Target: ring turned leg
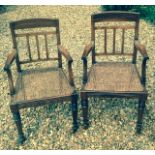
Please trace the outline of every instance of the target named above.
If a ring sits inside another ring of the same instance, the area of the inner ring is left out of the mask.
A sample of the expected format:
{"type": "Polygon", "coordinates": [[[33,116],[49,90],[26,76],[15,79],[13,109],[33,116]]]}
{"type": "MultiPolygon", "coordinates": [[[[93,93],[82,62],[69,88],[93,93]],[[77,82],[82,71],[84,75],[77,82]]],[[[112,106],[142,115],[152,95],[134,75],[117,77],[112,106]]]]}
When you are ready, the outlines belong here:
{"type": "Polygon", "coordinates": [[[84,129],[87,129],[89,126],[88,111],[88,99],[86,95],[87,94],[81,94],[81,102],[83,114],[83,121],[84,129]]]}
{"type": "Polygon", "coordinates": [[[13,118],[17,127],[18,135],[18,142],[17,140],[18,144],[23,144],[23,143],[26,139],[23,133],[21,119],[19,111],[19,109],[13,110],[15,108],[11,108],[12,114],[13,114],[13,118]]]}
{"type": "Polygon", "coordinates": [[[139,100],[138,109],[138,117],[136,131],[138,134],[141,134],[142,128],[142,121],[145,107],[146,98],[142,97],[144,98],[140,98],[139,100]]]}
{"type": "Polygon", "coordinates": [[[77,103],[78,95],[76,94],[74,95],[72,95],[72,109],[73,123],[73,133],[75,133],[77,131],[78,127],[78,123],[77,119],[78,115],[78,107],[77,103]]]}

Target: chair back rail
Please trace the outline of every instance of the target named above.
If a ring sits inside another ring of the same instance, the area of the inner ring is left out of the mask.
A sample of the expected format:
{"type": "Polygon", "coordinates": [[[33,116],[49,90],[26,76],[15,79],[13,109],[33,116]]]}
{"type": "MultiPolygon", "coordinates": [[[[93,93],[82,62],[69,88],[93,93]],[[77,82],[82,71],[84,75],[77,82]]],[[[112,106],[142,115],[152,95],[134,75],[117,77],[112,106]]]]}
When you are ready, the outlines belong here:
{"type": "Polygon", "coordinates": [[[56,44],[59,45],[61,44],[60,40],[59,21],[58,19],[51,19],[41,18],[39,19],[26,19],[18,21],[12,22],[10,24],[11,34],[12,32],[13,47],[18,51],[18,55],[16,59],[17,65],[17,69],[18,67],[20,71],[20,65],[23,64],[28,63],[41,61],[58,60],[59,66],[60,68],[62,65],[62,59],[60,54],[58,52],[58,57],[53,57],[51,58],[49,57],[50,53],[49,46],[50,40],[49,42],[48,37],[50,37],[50,35],[55,35],[56,37],[56,44]],[[17,39],[19,39],[22,38],[26,40],[27,51],[28,55],[28,60],[20,60],[19,57],[20,50],[18,50],[18,41],[17,39]],[[48,31],[50,30],[44,31],[46,30],[40,30],[36,32],[27,32],[17,33],[17,30],[31,30],[33,27],[33,29],[38,28],[54,28],[54,31],[48,31]],[[30,41],[32,38],[34,39],[36,48],[37,58],[33,59],[32,55],[32,48],[30,42],[30,41]],[[43,44],[44,44],[45,52],[45,58],[41,58],[41,49],[40,45],[43,44]],[[39,37],[42,37],[44,40],[42,43],[39,39],[39,37]]]}
{"type": "MultiPolygon", "coordinates": [[[[96,38],[96,34],[98,30],[103,30],[104,38],[103,45],[104,43],[104,51],[101,53],[97,53],[94,45],[94,49],[92,51],[92,62],[95,63],[96,56],[107,55],[126,55],[133,56],[133,61],[136,60],[137,54],[135,48],[133,48],[133,53],[125,53],[125,35],[127,30],[133,30],[134,34],[134,36],[133,40],[138,40],[139,22],[139,14],[137,13],[133,13],[118,11],[113,12],[109,11],[107,12],[97,14],[93,14],[91,17],[91,40],[95,43],[96,38]],[[116,40],[116,38],[117,34],[116,34],[118,30],[121,30],[121,36],[120,34],[121,40],[121,46],[120,52],[119,54],[116,48],[117,41],[116,40]],[[112,53],[108,52],[108,45],[107,47],[108,41],[108,30],[111,30],[112,32],[112,53]],[[120,25],[110,25],[108,24],[104,26],[100,25],[96,25],[100,23],[104,23],[106,22],[122,22],[118,24],[120,25]],[[132,23],[130,22],[134,23],[134,25],[130,25],[129,22],[132,23]],[[124,24],[121,24],[122,23],[124,24]]],[[[134,45],[132,46],[134,47],[134,45]]]]}

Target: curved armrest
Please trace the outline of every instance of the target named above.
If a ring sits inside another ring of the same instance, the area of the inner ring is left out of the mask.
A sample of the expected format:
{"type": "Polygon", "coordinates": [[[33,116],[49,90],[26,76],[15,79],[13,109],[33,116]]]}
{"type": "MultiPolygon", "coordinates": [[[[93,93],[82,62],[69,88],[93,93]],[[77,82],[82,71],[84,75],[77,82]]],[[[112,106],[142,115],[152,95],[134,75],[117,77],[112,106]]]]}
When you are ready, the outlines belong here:
{"type": "Polygon", "coordinates": [[[139,41],[135,41],[135,46],[138,51],[139,49],[139,51],[143,57],[142,66],[142,72],[141,70],[142,74],[141,78],[141,82],[145,87],[146,79],[146,63],[149,58],[147,53],[146,50],[145,46],[139,43],[139,41]]]}
{"type": "Polygon", "coordinates": [[[82,58],[81,58],[83,61],[83,83],[84,85],[87,81],[87,57],[92,50],[93,50],[94,46],[94,42],[91,42],[91,43],[85,46],[84,51],[82,55],[82,58]]]}
{"type": "Polygon", "coordinates": [[[66,49],[60,45],[58,47],[58,51],[66,58],[68,62],[73,62],[73,60],[69,53],[68,53],[67,49],[66,49]]]}
{"type": "Polygon", "coordinates": [[[74,81],[72,68],[72,64],[73,60],[69,53],[68,53],[67,49],[66,49],[60,45],[58,47],[58,52],[59,52],[66,58],[68,62],[68,66],[69,78],[70,85],[74,87],[74,81]]]}
{"type": "Polygon", "coordinates": [[[82,55],[82,60],[85,60],[86,58],[92,50],[94,46],[94,42],[91,42],[91,43],[85,46],[84,51],[82,55]]]}
{"type": "Polygon", "coordinates": [[[135,41],[135,46],[138,51],[139,49],[139,51],[144,58],[144,59],[148,60],[146,59],[149,59],[148,54],[147,54],[145,46],[141,44],[140,43],[139,41],[135,41]]]}
{"type": "Polygon", "coordinates": [[[4,70],[5,71],[7,71],[10,67],[13,61],[15,60],[16,56],[16,50],[14,48],[13,50],[7,57],[7,59],[5,63],[4,70]]]}
{"type": "Polygon", "coordinates": [[[15,60],[16,56],[16,51],[14,48],[13,50],[7,57],[7,59],[5,63],[4,70],[5,71],[7,72],[8,78],[9,83],[10,95],[13,95],[15,93],[15,89],[13,84],[13,80],[12,73],[10,69],[10,67],[13,61],[15,60]]]}

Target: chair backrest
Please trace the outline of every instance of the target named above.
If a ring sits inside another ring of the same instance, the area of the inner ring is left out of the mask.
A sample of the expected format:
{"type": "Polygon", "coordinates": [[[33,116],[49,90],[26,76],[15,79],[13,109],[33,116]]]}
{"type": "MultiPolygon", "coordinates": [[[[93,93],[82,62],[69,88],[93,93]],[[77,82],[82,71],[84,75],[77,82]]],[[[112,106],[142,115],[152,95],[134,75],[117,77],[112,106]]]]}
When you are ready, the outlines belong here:
{"type": "Polygon", "coordinates": [[[57,47],[60,43],[59,21],[60,20],[56,19],[36,18],[38,19],[26,19],[18,21],[11,22],[10,24],[11,34],[12,32],[13,47],[17,50],[18,54],[17,55],[17,59],[18,65],[34,62],[43,61],[54,60],[58,60],[59,62],[59,66],[61,66],[62,62],[61,56],[57,51],[57,47]],[[51,47],[52,42],[54,42],[55,48],[51,47]],[[54,54],[51,52],[55,52],[56,56],[51,55],[54,54]],[[55,43],[54,41],[55,38],[55,43]]]}
{"type": "Polygon", "coordinates": [[[139,22],[139,15],[138,13],[120,12],[116,11],[112,12],[111,11],[107,11],[107,12],[97,14],[93,14],[91,17],[91,39],[95,44],[95,49],[93,50],[92,57],[93,62],[95,62],[95,58],[96,56],[107,55],[127,55],[131,56],[136,57],[136,52],[134,48],[134,40],[138,40],[139,22]],[[104,50],[100,52],[97,52],[97,42],[99,39],[100,41],[99,45],[101,46],[102,43],[103,47],[104,50]],[[132,51],[128,52],[126,52],[125,46],[130,46],[132,47],[132,51]],[[101,35],[102,35],[103,39],[97,38],[97,37],[101,35]],[[127,31],[130,31],[130,33],[128,32],[128,37],[127,35],[127,31]],[[132,45],[131,43],[130,41],[132,41],[132,45]],[[128,38],[126,39],[127,36],[128,38]],[[109,41],[110,39],[110,43],[109,41]]]}

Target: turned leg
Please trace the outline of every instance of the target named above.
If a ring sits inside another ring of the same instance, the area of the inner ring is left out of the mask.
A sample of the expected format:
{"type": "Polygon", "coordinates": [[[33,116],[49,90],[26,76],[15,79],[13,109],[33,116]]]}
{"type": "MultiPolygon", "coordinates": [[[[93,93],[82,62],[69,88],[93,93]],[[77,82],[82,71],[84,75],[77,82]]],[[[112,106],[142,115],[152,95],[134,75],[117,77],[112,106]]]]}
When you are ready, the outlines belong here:
{"type": "Polygon", "coordinates": [[[78,127],[78,123],[77,118],[78,120],[77,116],[78,118],[78,103],[77,105],[78,96],[79,95],[75,94],[73,95],[72,96],[72,110],[73,124],[73,133],[75,133],[77,131],[78,127]]]}
{"type": "Polygon", "coordinates": [[[142,97],[140,99],[139,97],[138,111],[138,117],[136,131],[138,134],[141,134],[142,126],[142,121],[145,107],[145,103],[147,98],[145,97],[146,98],[142,97]]]}
{"type": "Polygon", "coordinates": [[[81,102],[83,114],[83,121],[84,129],[87,129],[89,126],[88,111],[88,99],[86,95],[87,94],[82,93],[84,94],[81,94],[81,102]]]}
{"type": "Polygon", "coordinates": [[[16,109],[11,107],[12,115],[13,113],[13,118],[17,127],[18,135],[18,144],[23,144],[23,143],[26,139],[24,136],[22,128],[21,117],[20,116],[19,109],[13,110],[16,109]]]}

